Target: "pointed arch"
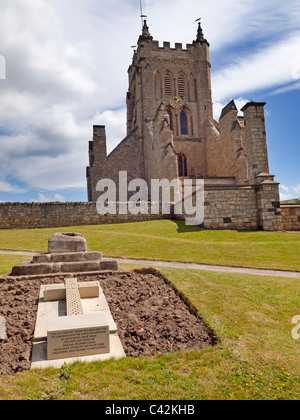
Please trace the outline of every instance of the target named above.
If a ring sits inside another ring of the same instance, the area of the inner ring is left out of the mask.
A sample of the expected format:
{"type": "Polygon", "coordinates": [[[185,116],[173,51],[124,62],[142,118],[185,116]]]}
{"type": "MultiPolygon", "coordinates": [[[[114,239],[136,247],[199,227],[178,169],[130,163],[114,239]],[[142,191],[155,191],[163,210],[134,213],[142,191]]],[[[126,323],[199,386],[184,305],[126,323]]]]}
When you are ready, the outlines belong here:
{"type": "Polygon", "coordinates": [[[158,69],[155,74],[155,87],[154,92],[155,90],[155,95],[156,99],[161,99],[162,97],[162,78],[160,73],[158,69]]]}
{"type": "Polygon", "coordinates": [[[187,113],[185,109],[182,109],[180,113],[180,134],[183,135],[187,135],[189,134],[188,125],[188,117],[187,113]]]}
{"type": "Polygon", "coordinates": [[[187,158],[185,154],[181,153],[179,154],[178,155],[178,171],[179,177],[187,177],[188,175],[188,171],[187,158]]]}
{"type": "Polygon", "coordinates": [[[194,73],[190,73],[189,78],[189,99],[192,101],[196,101],[197,97],[196,96],[196,83],[195,78],[193,74],[194,73]]]}
{"type": "Polygon", "coordinates": [[[168,70],[165,74],[164,79],[164,96],[167,98],[169,98],[173,96],[173,77],[171,72],[169,71],[168,70]]]}
{"type": "Polygon", "coordinates": [[[186,107],[182,107],[180,111],[179,116],[179,132],[181,136],[185,136],[190,135],[188,136],[193,136],[193,125],[192,118],[190,110],[186,107]]]}
{"type": "Polygon", "coordinates": [[[185,73],[181,71],[178,75],[177,80],[177,93],[182,99],[186,99],[187,97],[187,81],[185,73]]]}

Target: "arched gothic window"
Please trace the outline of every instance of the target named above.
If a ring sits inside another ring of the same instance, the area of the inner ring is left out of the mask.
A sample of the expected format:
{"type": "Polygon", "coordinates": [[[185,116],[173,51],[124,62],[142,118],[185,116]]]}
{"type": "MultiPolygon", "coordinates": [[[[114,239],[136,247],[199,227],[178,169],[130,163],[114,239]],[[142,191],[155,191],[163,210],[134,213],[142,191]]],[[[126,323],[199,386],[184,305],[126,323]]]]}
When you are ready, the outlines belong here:
{"type": "Polygon", "coordinates": [[[178,157],[178,163],[179,177],[184,177],[188,176],[187,163],[187,157],[183,154],[179,154],[178,157]]]}
{"type": "Polygon", "coordinates": [[[188,135],[188,118],[187,114],[185,110],[182,110],[180,114],[180,129],[181,135],[188,135]]]}
{"type": "Polygon", "coordinates": [[[178,78],[178,96],[179,96],[184,99],[186,96],[186,84],[185,75],[182,73],[181,72],[178,78]]]}
{"type": "Polygon", "coordinates": [[[157,99],[163,98],[162,97],[162,81],[161,76],[159,71],[157,71],[155,75],[155,95],[157,99]]]}
{"type": "Polygon", "coordinates": [[[196,99],[196,85],[194,75],[191,73],[189,77],[189,97],[191,101],[195,101],[196,99]]]}
{"type": "Polygon", "coordinates": [[[172,97],[172,91],[173,93],[172,86],[172,77],[170,73],[168,71],[165,76],[164,83],[165,97],[172,97]]]}

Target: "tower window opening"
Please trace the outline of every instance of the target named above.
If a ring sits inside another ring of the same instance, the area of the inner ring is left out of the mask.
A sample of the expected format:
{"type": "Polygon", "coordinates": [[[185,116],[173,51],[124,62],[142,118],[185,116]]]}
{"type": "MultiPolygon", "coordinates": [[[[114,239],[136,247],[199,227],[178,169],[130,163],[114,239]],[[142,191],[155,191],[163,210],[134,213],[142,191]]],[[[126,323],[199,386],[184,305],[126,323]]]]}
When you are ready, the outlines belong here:
{"type": "Polygon", "coordinates": [[[183,109],[180,114],[180,121],[181,131],[181,135],[188,135],[188,118],[186,113],[183,109]]]}
{"type": "Polygon", "coordinates": [[[167,74],[165,77],[165,93],[166,97],[171,97],[172,95],[172,89],[171,78],[170,74],[167,74]]]}
{"type": "Polygon", "coordinates": [[[178,157],[178,163],[179,177],[184,177],[188,176],[187,163],[187,157],[183,154],[179,154],[178,157]]]}
{"type": "Polygon", "coordinates": [[[178,79],[178,96],[179,96],[184,99],[185,95],[185,79],[183,74],[181,74],[178,79]]]}

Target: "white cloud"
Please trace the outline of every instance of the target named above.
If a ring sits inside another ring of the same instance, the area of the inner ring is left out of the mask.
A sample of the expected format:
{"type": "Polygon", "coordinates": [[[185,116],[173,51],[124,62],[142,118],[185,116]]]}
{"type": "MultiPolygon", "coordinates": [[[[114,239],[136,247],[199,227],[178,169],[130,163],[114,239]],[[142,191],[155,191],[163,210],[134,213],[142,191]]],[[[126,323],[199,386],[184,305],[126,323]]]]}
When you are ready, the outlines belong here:
{"type": "Polygon", "coordinates": [[[33,199],[29,201],[35,203],[39,203],[56,202],[65,202],[66,200],[67,199],[63,196],[59,194],[55,194],[54,197],[48,197],[41,193],[38,194],[38,199],[36,200],[33,199]]]}
{"type": "Polygon", "coordinates": [[[6,60],[4,56],[0,55],[0,80],[5,80],[6,78],[6,60]]]}
{"type": "Polygon", "coordinates": [[[286,186],[282,184],[281,183],[280,187],[283,191],[288,192],[289,192],[291,187],[286,186]]]}
{"type": "Polygon", "coordinates": [[[274,88],[290,82],[294,80],[291,62],[299,50],[300,40],[300,31],[290,35],[280,42],[277,42],[248,55],[237,60],[229,66],[222,69],[213,74],[212,80],[214,91],[214,97],[218,100],[243,93],[269,88],[274,88]]]}
{"type": "Polygon", "coordinates": [[[26,192],[26,190],[15,185],[10,184],[9,182],[3,181],[0,180],[0,192],[9,193],[21,193],[26,192]]]}
{"type": "Polygon", "coordinates": [[[296,82],[296,83],[289,84],[286,86],[281,87],[271,92],[271,95],[275,95],[282,94],[293,91],[298,90],[300,90],[300,82],[296,82]]]}
{"type": "Polygon", "coordinates": [[[292,187],[293,191],[300,197],[300,184],[294,187],[292,187]]]}
{"type": "Polygon", "coordinates": [[[280,196],[282,201],[295,199],[300,197],[300,184],[295,186],[288,186],[280,184],[280,196]]]}
{"type": "Polygon", "coordinates": [[[115,111],[111,110],[106,111],[102,113],[97,112],[93,119],[95,125],[106,125],[107,145],[107,150],[108,154],[125,138],[126,134],[126,118],[127,120],[126,108],[115,111]]]}
{"type": "Polygon", "coordinates": [[[288,194],[280,192],[280,200],[282,201],[286,201],[291,200],[295,198],[292,194],[288,194]]]}
{"type": "MultiPolygon", "coordinates": [[[[75,0],[34,0],[1,0],[0,52],[5,58],[7,67],[6,80],[0,80],[0,173],[7,175],[1,184],[3,192],[24,192],[21,188],[8,184],[5,179],[15,179],[25,184],[32,190],[55,191],[86,186],[85,167],[88,163],[88,142],[92,136],[93,124],[106,125],[109,152],[126,136],[126,92],[128,88],[127,70],[132,58],[131,45],[135,45],[141,30],[139,15],[139,4],[130,0],[75,0]]],[[[213,71],[214,114],[217,120],[228,100],[235,97],[238,110],[242,107],[249,91],[267,87],[278,89],[294,85],[300,41],[299,29],[300,13],[300,4],[298,0],[289,0],[288,6],[280,0],[251,0],[245,4],[239,0],[202,0],[201,5],[193,0],[173,0],[170,8],[170,0],[145,0],[144,7],[153,38],[163,41],[190,43],[195,39],[197,26],[194,20],[202,15],[205,35],[211,44],[211,50],[220,54],[223,68],[213,71]],[[241,56],[232,56],[229,52],[249,40],[259,43],[259,48],[246,48],[241,56]]],[[[54,193],[44,195],[50,200],[54,193]]]]}
{"type": "MultiPolygon", "coordinates": [[[[228,103],[228,101],[222,102],[215,102],[213,107],[214,115],[214,119],[217,121],[219,121],[220,116],[223,109],[228,103]]],[[[242,115],[244,114],[240,111],[243,107],[248,101],[248,99],[242,98],[238,98],[234,100],[237,108],[238,110],[238,115],[242,115]]]]}

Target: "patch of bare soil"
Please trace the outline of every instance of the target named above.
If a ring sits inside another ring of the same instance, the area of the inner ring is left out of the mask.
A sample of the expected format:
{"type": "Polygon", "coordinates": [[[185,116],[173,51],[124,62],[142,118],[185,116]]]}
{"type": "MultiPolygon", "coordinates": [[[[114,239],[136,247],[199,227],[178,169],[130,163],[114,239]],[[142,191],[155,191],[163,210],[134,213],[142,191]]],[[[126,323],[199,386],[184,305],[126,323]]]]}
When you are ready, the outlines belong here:
{"type": "MultiPolygon", "coordinates": [[[[127,274],[116,273],[110,276],[80,277],[80,281],[99,281],[104,292],[114,319],[118,327],[118,332],[127,356],[151,355],[184,349],[201,349],[215,344],[216,340],[213,334],[199,317],[191,311],[189,307],[172,287],[157,273],[148,269],[141,272],[131,272],[127,274]]],[[[63,283],[63,278],[58,278],[53,279],[14,281],[9,279],[0,284],[0,315],[4,316],[6,320],[7,339],[0,341],[0,375],[11,375],[23,370],[30,369],[30,361],[37,310],[39,292],[41,284],[63,283]]]]}

